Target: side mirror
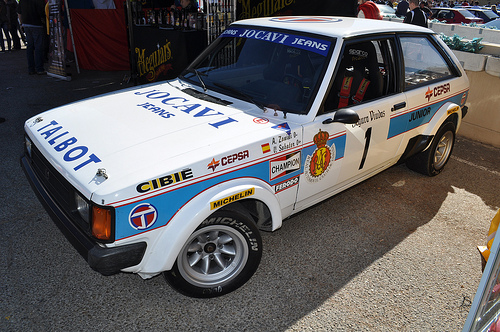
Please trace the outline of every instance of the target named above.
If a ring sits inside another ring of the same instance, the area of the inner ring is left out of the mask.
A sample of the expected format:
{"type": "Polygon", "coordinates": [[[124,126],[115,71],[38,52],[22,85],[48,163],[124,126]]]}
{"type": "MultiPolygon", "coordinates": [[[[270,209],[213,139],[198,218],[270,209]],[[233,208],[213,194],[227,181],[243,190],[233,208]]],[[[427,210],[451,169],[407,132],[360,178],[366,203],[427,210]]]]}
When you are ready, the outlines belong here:
{"type": "Polygon", "coordinates": [[[333,119],[329,118],[323,121],[322,123],[324,124],[328,124],[336,122],[347,124],[355,124],[359,122],[359,116],[357,113],[350,109],[341,109],[336,111],[335,111],[333,119]]]}

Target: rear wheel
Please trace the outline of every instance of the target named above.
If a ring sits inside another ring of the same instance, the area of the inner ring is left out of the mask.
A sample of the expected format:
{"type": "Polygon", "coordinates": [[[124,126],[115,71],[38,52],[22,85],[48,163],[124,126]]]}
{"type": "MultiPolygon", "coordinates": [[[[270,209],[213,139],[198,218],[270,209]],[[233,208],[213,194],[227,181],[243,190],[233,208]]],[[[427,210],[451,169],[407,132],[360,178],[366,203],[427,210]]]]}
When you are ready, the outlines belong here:
{"type": "Polygon", "coordinates": [[[262,241],[258,229],[252,221],[239,213],[231,211],[217,211],[203,222],[191,235],[187,240],[180,252],[172,270],[164,272],[165,279],[174,289],[187,296],[207,298],[224,295],[242,286],[254,273],[259,265],[262,254],[262,241]]]}
{"type": "Polygon", "coordinates": [[[433,139],[429,148],[409,158],[406,162],[407,167],[413,170],[426,175],[433,176],[437,175],[443,170],[451,155],[454,146],[455,136],[455,127],[453,123],[447,122],[440,128],[433,139]]]}

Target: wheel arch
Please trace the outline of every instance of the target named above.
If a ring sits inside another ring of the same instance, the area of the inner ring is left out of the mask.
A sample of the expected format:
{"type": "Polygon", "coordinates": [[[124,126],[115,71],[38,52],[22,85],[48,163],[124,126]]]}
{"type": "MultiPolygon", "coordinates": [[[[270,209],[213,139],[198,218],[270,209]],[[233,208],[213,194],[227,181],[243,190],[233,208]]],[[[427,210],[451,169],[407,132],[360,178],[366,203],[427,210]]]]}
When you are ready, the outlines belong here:
{"type": "Polygon", "coordinates": [[[199,226],[202,222],[216,211],[232,210],[243,214],[255,222],[259,229],[273,231],[281,227],[282,217],[280,205],[269,184],[259,179],[253,178],[240,178],[221,183],[209,188],[190,199],[175,215],[161,231],[148,249],[144,260],[141,264],[140,272],[144,274],[155,274],[171,269],[174,264],[181,249],[188,238],[199,226]],[[229,201],[231,197],[236,200],[213,209],[213,203],[225,200],[229,201]]]}
{"type": "Polygon", "coordinates": [[[441,106],[426,127],[425,131],[421,134],[428,136],[434,136],[437,132],[445,123],[450,122],[454,124],[456,134],[461,124],[461,111],[460,106],[455,103],[451,102],[447,102],[441,106]]]}

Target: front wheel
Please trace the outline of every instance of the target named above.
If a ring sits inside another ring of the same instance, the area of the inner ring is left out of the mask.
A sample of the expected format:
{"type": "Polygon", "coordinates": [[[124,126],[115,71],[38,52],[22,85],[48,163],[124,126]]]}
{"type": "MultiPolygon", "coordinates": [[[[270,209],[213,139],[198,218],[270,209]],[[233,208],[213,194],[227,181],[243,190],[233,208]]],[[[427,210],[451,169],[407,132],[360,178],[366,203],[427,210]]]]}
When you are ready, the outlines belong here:
{"type": "Polygon", "coordinates": [[[231,211],[217,211],[203,222],[189,237],[182,248],[172,269],[163,273],[166,279],[174,289],[187,296],[205,298],[220,296],[228,293],[242,286],[255,272],[260,262],[262,254],[262,241],[257,227],[251,220],[239,213],[231,211]]]}
{"type": "Polygon", "coordinates": [[[421,152],[409,158],[406,162],[407,167],[413,170],[426,175],[434,176],[440,173],[450,158],[454,146],[455,136],[455,127],[453,123],[449,122],[443,124],[434,137],[430,146],[427,150],[421,152]]]}

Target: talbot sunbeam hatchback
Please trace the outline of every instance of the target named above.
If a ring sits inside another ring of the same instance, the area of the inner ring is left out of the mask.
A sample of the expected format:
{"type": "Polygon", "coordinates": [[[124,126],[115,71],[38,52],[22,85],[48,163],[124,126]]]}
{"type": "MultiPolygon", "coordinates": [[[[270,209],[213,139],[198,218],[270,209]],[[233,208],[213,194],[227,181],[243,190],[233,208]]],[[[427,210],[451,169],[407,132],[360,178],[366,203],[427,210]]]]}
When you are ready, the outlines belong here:
{"type": "Polygon", "coordinates": [[[229,26],[177,79],[136,87],[85,100],[44,112],[25,121],[25,149],[21,164],[33,188],[60,229],[93,269],[105,275],[121,272],[137,273],[145,279],[162,273],[171,286],[185,295],[196,297],[214,297],[229,293],[244,284],[257,270],[263,250],[260,232],[279,230],[284,219],[403,161],[413,170],[432,176],[441,172],[451,155],[456,133],[467,110],[468,80],[456,57],[431,30],[399,23],[336,17],[272,17],[238,21],[229,26]]]}

